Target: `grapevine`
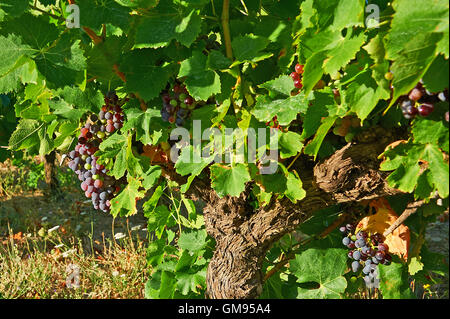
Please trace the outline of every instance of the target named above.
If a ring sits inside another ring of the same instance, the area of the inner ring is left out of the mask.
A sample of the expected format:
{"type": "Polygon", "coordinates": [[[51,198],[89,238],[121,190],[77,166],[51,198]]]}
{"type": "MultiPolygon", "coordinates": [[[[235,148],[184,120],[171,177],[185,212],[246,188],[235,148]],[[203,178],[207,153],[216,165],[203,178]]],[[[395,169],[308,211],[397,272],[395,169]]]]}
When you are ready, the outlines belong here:
{"type": "Polygon", "coordinates": [[[2,0],[0,4],[0,161],[37,156],[68,167],[76,174],[78,195],[95,210],[110,214],[115,218],[139,215],[147,220],[147,257],[149,277],[145,292],[147,298],[326,298],[333,299],[361,297],[410,298],[419,294],[413,287],[425,287],[446,274],[447,259],[430,252],[425,234],[428,227],[448,212],[449,184],[449,101],[448,0],[383,0],[281,0],[199,1],[171,0],[34,0],[2,0]],[[362,217],[358,207],[376,206],[377,213],[365,216],[361,230],[349,223],[362,217]],[[362,284],[379,280],[375,292],[362,284]]]}
{"type": "Polygon", "coordinates": [[[104,99],[105,103],[102,107],[98,115],[94,114],[90,115],[89,119],[81,130],[78,139],[78,143],[73,151],[68,154],[71,160],[68,164],[69,168],[76,173],[81,183],[81,188],[85,193],[86,198],[91,199],[94,209],[106,212],[110,211],[112,198],[118,194],[125,180],[117,180],[113,177],[108,175],[108,171],[105,166],[97,162],[98,158],[95,154],[98,151],[100,143],[108,136],[121,128],[123,124],[123,112],[121,107],[126,100],[119,100],[118,96],[113,92],[109,92],[104,99]]]}

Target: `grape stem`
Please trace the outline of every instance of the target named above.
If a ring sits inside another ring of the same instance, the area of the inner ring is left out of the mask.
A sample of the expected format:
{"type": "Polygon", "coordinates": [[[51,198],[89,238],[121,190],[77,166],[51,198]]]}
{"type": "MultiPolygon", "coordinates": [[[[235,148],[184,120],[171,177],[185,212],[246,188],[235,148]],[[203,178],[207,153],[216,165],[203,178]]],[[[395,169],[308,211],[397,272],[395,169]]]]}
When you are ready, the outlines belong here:
{"type": "Polygon", "coordinates": [[[231,43],[231,37],[229,25],[229,12],[230,0],[224,0],[223,5],[222,17],[221,18],[224,35],[225,44],[227,57],[232,60],[233,59],[233,55],[231,43]]]}

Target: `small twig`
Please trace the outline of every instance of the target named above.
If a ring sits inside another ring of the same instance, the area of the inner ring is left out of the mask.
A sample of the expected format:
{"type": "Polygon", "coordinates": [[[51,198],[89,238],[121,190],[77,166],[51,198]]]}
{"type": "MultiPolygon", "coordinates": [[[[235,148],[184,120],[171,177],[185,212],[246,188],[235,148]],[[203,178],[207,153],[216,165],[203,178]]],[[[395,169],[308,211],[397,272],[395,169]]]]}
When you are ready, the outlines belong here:
{"type": "Polygon", "coordinates": [[[287,170],[288,170],[292,167],[296,160],[300,157],[301,153],[302,152],[299,152],[289,165],[287,168],[287,170]]]}
{"type": "Polygon", "coordinates": [[[37,7],[33,5],[32,4],[31,9],[32,9],[47,15],[51,17],[60,21],[66,21],[63,17],[55,15],[51,13],[37,7]]]}
{"type": "Polygon", "coordinates": [[[424,204],[424,200],[420,200],[422,201],[418,201],[409,203],[404,211],[400,216],[383,234],[384,237],[386,237],[390,234],[396,229],[410,216],[416,212],[418,208],[422,206],[424,204]]]}
{"type": "Polygon", "coordinates": [[[102,42],[103,42],[103,39],[99,36],[91,29],[88,27],[83,26],[82,28],[88,35],[91,38],[95,45],[97,45],[102,42]]]}

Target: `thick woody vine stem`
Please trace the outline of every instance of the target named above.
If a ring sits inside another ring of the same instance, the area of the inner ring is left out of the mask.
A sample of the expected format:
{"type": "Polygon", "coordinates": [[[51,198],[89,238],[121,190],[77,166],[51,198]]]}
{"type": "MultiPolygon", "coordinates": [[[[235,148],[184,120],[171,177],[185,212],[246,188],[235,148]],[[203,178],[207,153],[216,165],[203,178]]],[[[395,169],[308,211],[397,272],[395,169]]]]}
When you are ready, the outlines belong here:
{"type": "Polygon", "coordinates": [[[279,201],[274,200],[267,206],[255,212],[248,205],[249,189],[238,198],[225,197],[220,199],[213,191],[205,192],[205,185],[201,187],[203,192],[201,196],[207,203],[204,210],[205,222],[208,233],[216,239],[216,249],[213,257],[208,266],[207,279],[207,294],[209,298],[256,298],[261,294],[265,277],[261,270],[264,257],[272,245],[284,235],[291,232],[315,213],[323,208],[341,203],[359,202],[402,193],[397,190],[389,188],[385,181],[386,173],[378,171],[379,163],[378,156],[392,140],[385,134],[386,138],[359,144],[349,144],[324,161],[313,166],[305,157],[295,163],[294,167],[301,177],[307,196],[301,202],[294,204],[285,198],[279,201]]]}

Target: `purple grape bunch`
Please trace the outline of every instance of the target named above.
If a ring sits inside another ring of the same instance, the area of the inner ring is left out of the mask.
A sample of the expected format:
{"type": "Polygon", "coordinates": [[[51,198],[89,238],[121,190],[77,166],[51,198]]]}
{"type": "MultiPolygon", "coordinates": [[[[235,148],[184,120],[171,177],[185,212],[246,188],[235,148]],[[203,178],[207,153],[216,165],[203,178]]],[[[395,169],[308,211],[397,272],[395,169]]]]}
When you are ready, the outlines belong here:
{"type": "Polygon", "coordinates": [[[100,144],[106,137],[122,127],[123,123],[123,112],[121,106],[124,102],[120,100],[114,92],[109,92],[105,98],[105,103],[98,115],[94,114],[90,115],[89,119],[81,130],[78,139],[78,143],[75,148],[68,155],[71,160],[68,165],[70,169],[76,173],[81,183],[81,189],[84,191],[87,198],[91,199],[94,209],[106,212],[110,211],[111,203],[112,198],[119,192],[124,181],[122,180],[117,180],[113,177],[108,175],[108,171],[104,165],[98,163],[98,158],[94,155],[98,149],[100,144]]]}
{"type": "Polygon", "coordinates": [[[162,94],[163,106],[161,110],[161,115],[163,120],[172,124],[176,124],[178,126],[183,126],[187,118],[191,116],[191,112],[196,108],[197,104],[193,97],[189,95],[189,94],[186,88],[183,84],[176,83],[171,89],[167,90],[162,94]]]}
{"type": "Polygon", "coordinates": [[[343,235],[342,243],[349,249],[348,256],[352,261],[351,266],[353,272],[358,273],[361,269],[364,276],[364,280],[368,282],[372,281],[376,275],[376,272],[378,264],[389,265],[393,259],[389,253],[389,249],[388,245],[384,243],[383,235],[377,233],[371,234],[361,230],[356,233],[356,228],[353,224],[348,224],[339,228],[340,231],[343,235]]]}
{"type": "MultiPolygon", "coordinates": [[[[448,101],[448,89],[442,92],[434,93],[430,92],[423,86],[423,82],[421,80],[409,93],[409,94],[402,99],[400,103],[400,107],[402,111],[404,117],[409,120],[414,118],[418,115],[425,117],[429,116],[433,112],[435,108],[435,104],[439,102],[444,102],[448,101]]],[[[448,111],[445,116],[446,121],[448,117],[448,111]]]]}

